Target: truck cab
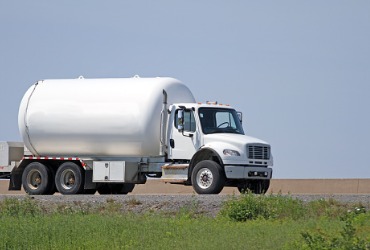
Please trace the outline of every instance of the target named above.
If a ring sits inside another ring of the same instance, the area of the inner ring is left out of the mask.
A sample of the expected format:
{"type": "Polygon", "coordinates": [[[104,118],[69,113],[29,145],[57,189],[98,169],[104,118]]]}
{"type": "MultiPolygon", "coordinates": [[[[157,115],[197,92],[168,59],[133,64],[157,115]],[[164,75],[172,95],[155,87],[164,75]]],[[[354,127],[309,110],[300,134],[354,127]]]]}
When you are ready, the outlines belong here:
{"type": "Polygon", "coordinates": [[[175,104],[170,106],[168,111],[170,115],[167,132],[167,151],[168,159],[174,161],[182,161],[189,164],[187,182],[192,184],[197,193],[217,193],[221,191],[224,186],[236,186],[241,191],[248,189],[255,193],[261,193],[267,191],[272,174],[272,169],[268,167],[273,165],[273,159],[271,153],[270,145],[262,140],[245,135],[242,125],[241,114],[228,105],[207,102],[206,104],[198,103],[189,103],[175,104]]]}

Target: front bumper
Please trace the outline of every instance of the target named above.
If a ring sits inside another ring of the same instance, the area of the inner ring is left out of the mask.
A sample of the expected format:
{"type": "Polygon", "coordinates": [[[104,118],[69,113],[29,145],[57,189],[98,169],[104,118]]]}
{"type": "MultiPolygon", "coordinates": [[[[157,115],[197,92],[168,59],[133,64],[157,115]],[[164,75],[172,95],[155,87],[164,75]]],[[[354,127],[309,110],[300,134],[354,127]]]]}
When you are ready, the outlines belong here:
{"type": "Polygon", "coordinates": [[[263,167],[249,166],[242,166],[226,165],[225,168],[225,173],[227,178],[230,179],[271,179],[272,175],[272,168],[263,167]]]}

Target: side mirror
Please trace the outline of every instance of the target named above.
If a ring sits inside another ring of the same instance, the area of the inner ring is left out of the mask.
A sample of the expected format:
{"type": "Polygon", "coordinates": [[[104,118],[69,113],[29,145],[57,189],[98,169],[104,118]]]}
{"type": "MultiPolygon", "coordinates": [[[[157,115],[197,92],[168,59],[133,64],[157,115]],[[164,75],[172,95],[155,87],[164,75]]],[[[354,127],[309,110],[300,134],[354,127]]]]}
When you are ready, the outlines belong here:
{"type": "Polygon", "coordinates": [[[241,124],[242,124],[242,112],[237,112],[237,115],[241,124]]]}
{"type": "Polygon", "coordinates": [[[179,132],[183,132],[184,130],[184,111],[183,109],[179,109],[178,112],[177,128],[179,132]]]}

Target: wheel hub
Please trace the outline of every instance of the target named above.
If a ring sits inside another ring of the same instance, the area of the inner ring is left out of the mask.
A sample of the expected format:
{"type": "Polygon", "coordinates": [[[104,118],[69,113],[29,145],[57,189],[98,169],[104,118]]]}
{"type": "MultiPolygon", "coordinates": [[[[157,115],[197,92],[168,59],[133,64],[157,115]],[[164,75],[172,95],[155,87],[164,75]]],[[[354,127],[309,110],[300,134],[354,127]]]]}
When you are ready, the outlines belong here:
{"type": "Polygon", "coordinates": [[[64,189],[72,189],[75,184],[75,176],[73,171],[66,169],[68,170],[63,171],[61,177],[62,175],[62,181],[61,185],[62,185],[64,189]]]}
{"type": "Polygon", "coordinates": [[[213,181],[213,175],[211,171],[209,169],[205,168],[199,171],[197,175],[197,183],[200,188],[205,189],[209,188],[212,185],[213,181]]]}
{"type": "Polygon", "coordinates": [[[27,181],[29,188],[36,190],[42,182],[41,174],[36,170],[32,170],[34,171],[30,171],[27,177],[27,181]]]}
{"type": "Polygon", "coordinates": [[[204,175],[201,177],[203,182],[207,182],[209,178],[208,179],[208,175],[204,175]]]}

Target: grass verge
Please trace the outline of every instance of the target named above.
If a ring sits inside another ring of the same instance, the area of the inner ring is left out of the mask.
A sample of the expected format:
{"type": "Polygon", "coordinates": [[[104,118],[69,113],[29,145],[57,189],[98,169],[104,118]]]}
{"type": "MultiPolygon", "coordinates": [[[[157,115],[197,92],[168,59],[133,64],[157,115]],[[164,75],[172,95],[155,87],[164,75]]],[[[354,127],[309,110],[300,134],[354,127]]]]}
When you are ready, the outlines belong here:
{"type": "MultiPolygon", "coordinates": [[[[258,196],[248,194],[237,197],[233,197],[225,203],[219,215],[215,218],[206,217],[198,214],[195,208],[182,210],[175,216],[157,213],[150,213],[138,214],[122,212],[122,204],[111,200],[97,207],[82,206],[79,202],[73,205],[61,204],[54,210],[47,210],[38,203],[31,199],[20,200],[14,199],[6,199],[0,203],[0,249],[153,249],[334,249],[369,249],[370,221],[370,213],[358,204],[342,204],[332,200],[321,200],[305,203],[287,196],[274,195],[258,196]]],[[[137,204],[136,200],[129,203],[137,204]]]]}

